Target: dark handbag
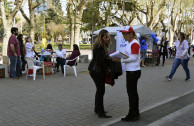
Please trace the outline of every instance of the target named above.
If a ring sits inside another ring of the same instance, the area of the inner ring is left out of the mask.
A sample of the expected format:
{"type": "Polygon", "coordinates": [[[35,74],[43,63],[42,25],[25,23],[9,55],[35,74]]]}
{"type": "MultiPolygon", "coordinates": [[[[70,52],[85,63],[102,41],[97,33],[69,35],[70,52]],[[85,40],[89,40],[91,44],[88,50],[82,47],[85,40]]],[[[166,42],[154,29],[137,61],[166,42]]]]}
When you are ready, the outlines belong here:
{"type": "Polygon", "coordinates": [[[105,79],[105,83],[108,84],[110,84],[112,87],[114,85],[114,81],[113,83],[114,79],[113,81],[111,74],[111,71],[110,71],[106,72],[106,73],[105,77],[106,75],[105,79]]]}

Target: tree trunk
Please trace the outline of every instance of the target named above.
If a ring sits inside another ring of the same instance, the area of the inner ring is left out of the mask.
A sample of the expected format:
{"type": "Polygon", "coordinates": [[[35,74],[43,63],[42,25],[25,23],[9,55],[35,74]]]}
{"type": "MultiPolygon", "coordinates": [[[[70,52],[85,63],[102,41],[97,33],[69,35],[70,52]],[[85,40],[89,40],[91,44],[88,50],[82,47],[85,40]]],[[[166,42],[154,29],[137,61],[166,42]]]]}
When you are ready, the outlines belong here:
{"type": "Polygon", "coordinates": [[[80,33],[80,28],[81,28],[80,24],[76,24],[75,27],[75,41],[74,39],[75,45],[76,43],[79,47],[79,41],[80,37],[79,39],[80,33]]]}
{"type": "MultiPolygon", "coordinates": [[[[5,25],[3,25],[7,27],[4,29],[3,45],[3,53],[2,54],[3,56],[7,56],[7,50],[9,38],[11,35],[11,27],[12,29],[13,21],[12,23],[8,23],[5,25]]],[[[8,20],[8,22],[9,22],[9,21],[8,20]]]]}
{"type": "MultiPolygon", "coordinates": [[[[73,50],[74,38],[74,24],[75,26],[74,20],[75,19],[71,18],[70,29],[70,50],[73,50]],[[73,22],[72,23],[72,21],[73,21],[73,22]]],[[[72,17],[73,17],[73,16],[72,15],[72,17]]]]}
{"type": "Polygon", "coordinates": [[[5,10],[4,1],[2,1],[0,7],[1,5],[0,9],[1,7],[1,15],[4,28],[4,32],[3,43],[3,51],[2,55],[5,56],[7,56],[7,49],[9,37],[11,36],[11,28],[13,25],[13,18],[10,17],[9,19],[6,19],[6,14],[5,10]]]}
{"type": "Polygon", "coordinates": [[[81,23],[82,16],[83,12],[83,8],[75,14],[78,14],[76,15],[76,19],[74,20],[76,20],[75,25],[75,38],[74,43],[78,45],[79,46],[80,33],[81,23]]]}
{"type": "Polygon", "coordinates": [[[105,26],[108,27],[109,27],[110,23],[110,10],[111,12],[110,8],[111,4],[108,0],[107,5],[107,9],[105,13],[105,26]]]}
{"type": "Polygon", "coordinates": [[[34,43],[35,29],[34,30],[35,23],[34,14],[34,10],[32,9],[28,11],[30,11],[30,36],[32,40],[33,45],[34,43]]]}
{"type": "Polygon", "coordinates": [[[54,40],[54,33],[52,31],[51,36],[52,36],[51,41],[52,43],[56,42],[54,40]]]}
{"type": "Polygon", "coordinates": [[[173,42],[174,32],[171,28],[170,30],[169,41],[169,46],[172,47],[173,42]]]}

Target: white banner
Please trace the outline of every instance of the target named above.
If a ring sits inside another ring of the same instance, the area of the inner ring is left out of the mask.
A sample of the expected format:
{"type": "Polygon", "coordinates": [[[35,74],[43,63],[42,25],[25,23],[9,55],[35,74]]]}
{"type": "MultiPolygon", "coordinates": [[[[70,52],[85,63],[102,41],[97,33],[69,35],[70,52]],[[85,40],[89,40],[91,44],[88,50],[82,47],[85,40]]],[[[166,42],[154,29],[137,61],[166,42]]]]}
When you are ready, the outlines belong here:
{"type": "MultiPolygon", "coordinates": [[[[120,52],[124,53],[125,49],[127,45],[127,40],[126,42],[122,34],[122,32],[118,31],[117,31],[116,40],[116,51],[120,51],[120,52]]],[[[125,63],[122,63],[122,71],[125,72],[126,71],[125,67],[125,63]]]]}
{"type": "Polygon", "coordinates": [[[123,32],[117,31],[116,40],[116,51],[120,51],[120,52],[124,53],[124,51],[126,47],[127,43],[124,38],[122,34],[122,33],[123,32]]]}

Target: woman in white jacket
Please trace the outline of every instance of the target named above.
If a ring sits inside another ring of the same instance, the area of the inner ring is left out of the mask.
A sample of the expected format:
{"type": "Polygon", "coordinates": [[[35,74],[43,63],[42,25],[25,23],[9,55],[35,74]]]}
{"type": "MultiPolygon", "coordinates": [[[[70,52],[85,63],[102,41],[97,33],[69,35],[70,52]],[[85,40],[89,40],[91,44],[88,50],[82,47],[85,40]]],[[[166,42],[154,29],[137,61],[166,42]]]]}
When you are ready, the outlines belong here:
{"type": "Polygon", "coordinates": [[[127,40],[128,42],[128,43],[125,49],[125,51],[124,53],[130,57],[126,59],[121,59],[121,63],[125,63],[126,74],[127,84],[127,90],[129,101],[129,111],[126,117],[121,119],[121,121],[135,121],[139,119],[139,99],[137,89],[137,82],[141,75],[140,64],[140,45],[138,41],[137,42],[137,37],[132,27],[128,26],[127,26],[122,30],[121,31],[126,42],[127,40]]]}
{"type": "MultiPolygon", "coordinates": [[[[26,41],[25,46],[25,50],[26,54],[25,55],[25,59],[28,59],[26,60],[30,59],[34,59],[36,55],[34,51],[35,48],[33,44],[32,45],[32,41],[31,37],[26,37],[25,40],[26,41]]],[[[34,60],[33,63],[34,61],[34,65],[39,66],[40,66],[41,63],[38,61],[34,60]]]]}

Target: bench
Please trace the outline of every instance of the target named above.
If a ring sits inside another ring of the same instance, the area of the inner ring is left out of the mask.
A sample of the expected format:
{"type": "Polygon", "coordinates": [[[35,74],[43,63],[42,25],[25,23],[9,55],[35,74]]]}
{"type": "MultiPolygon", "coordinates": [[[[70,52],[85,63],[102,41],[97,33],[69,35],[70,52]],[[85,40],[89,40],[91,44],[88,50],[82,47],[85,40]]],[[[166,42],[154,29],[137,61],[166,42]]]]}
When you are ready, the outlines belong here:
{"type": "Polygon", "coordinates": [[[0,64],[0,77],[6,78],[5,77],[7,78],[8,76],[8,65],[4,64],[0,64]],[[4,72],[4,73],[3,74],[3,72],[4,72]]]}
{"type": "Polygon", "coordinates": [[[82,63],[88,63],[88,55],[80,55],[79,58],[79,62],[82,63]]]}

